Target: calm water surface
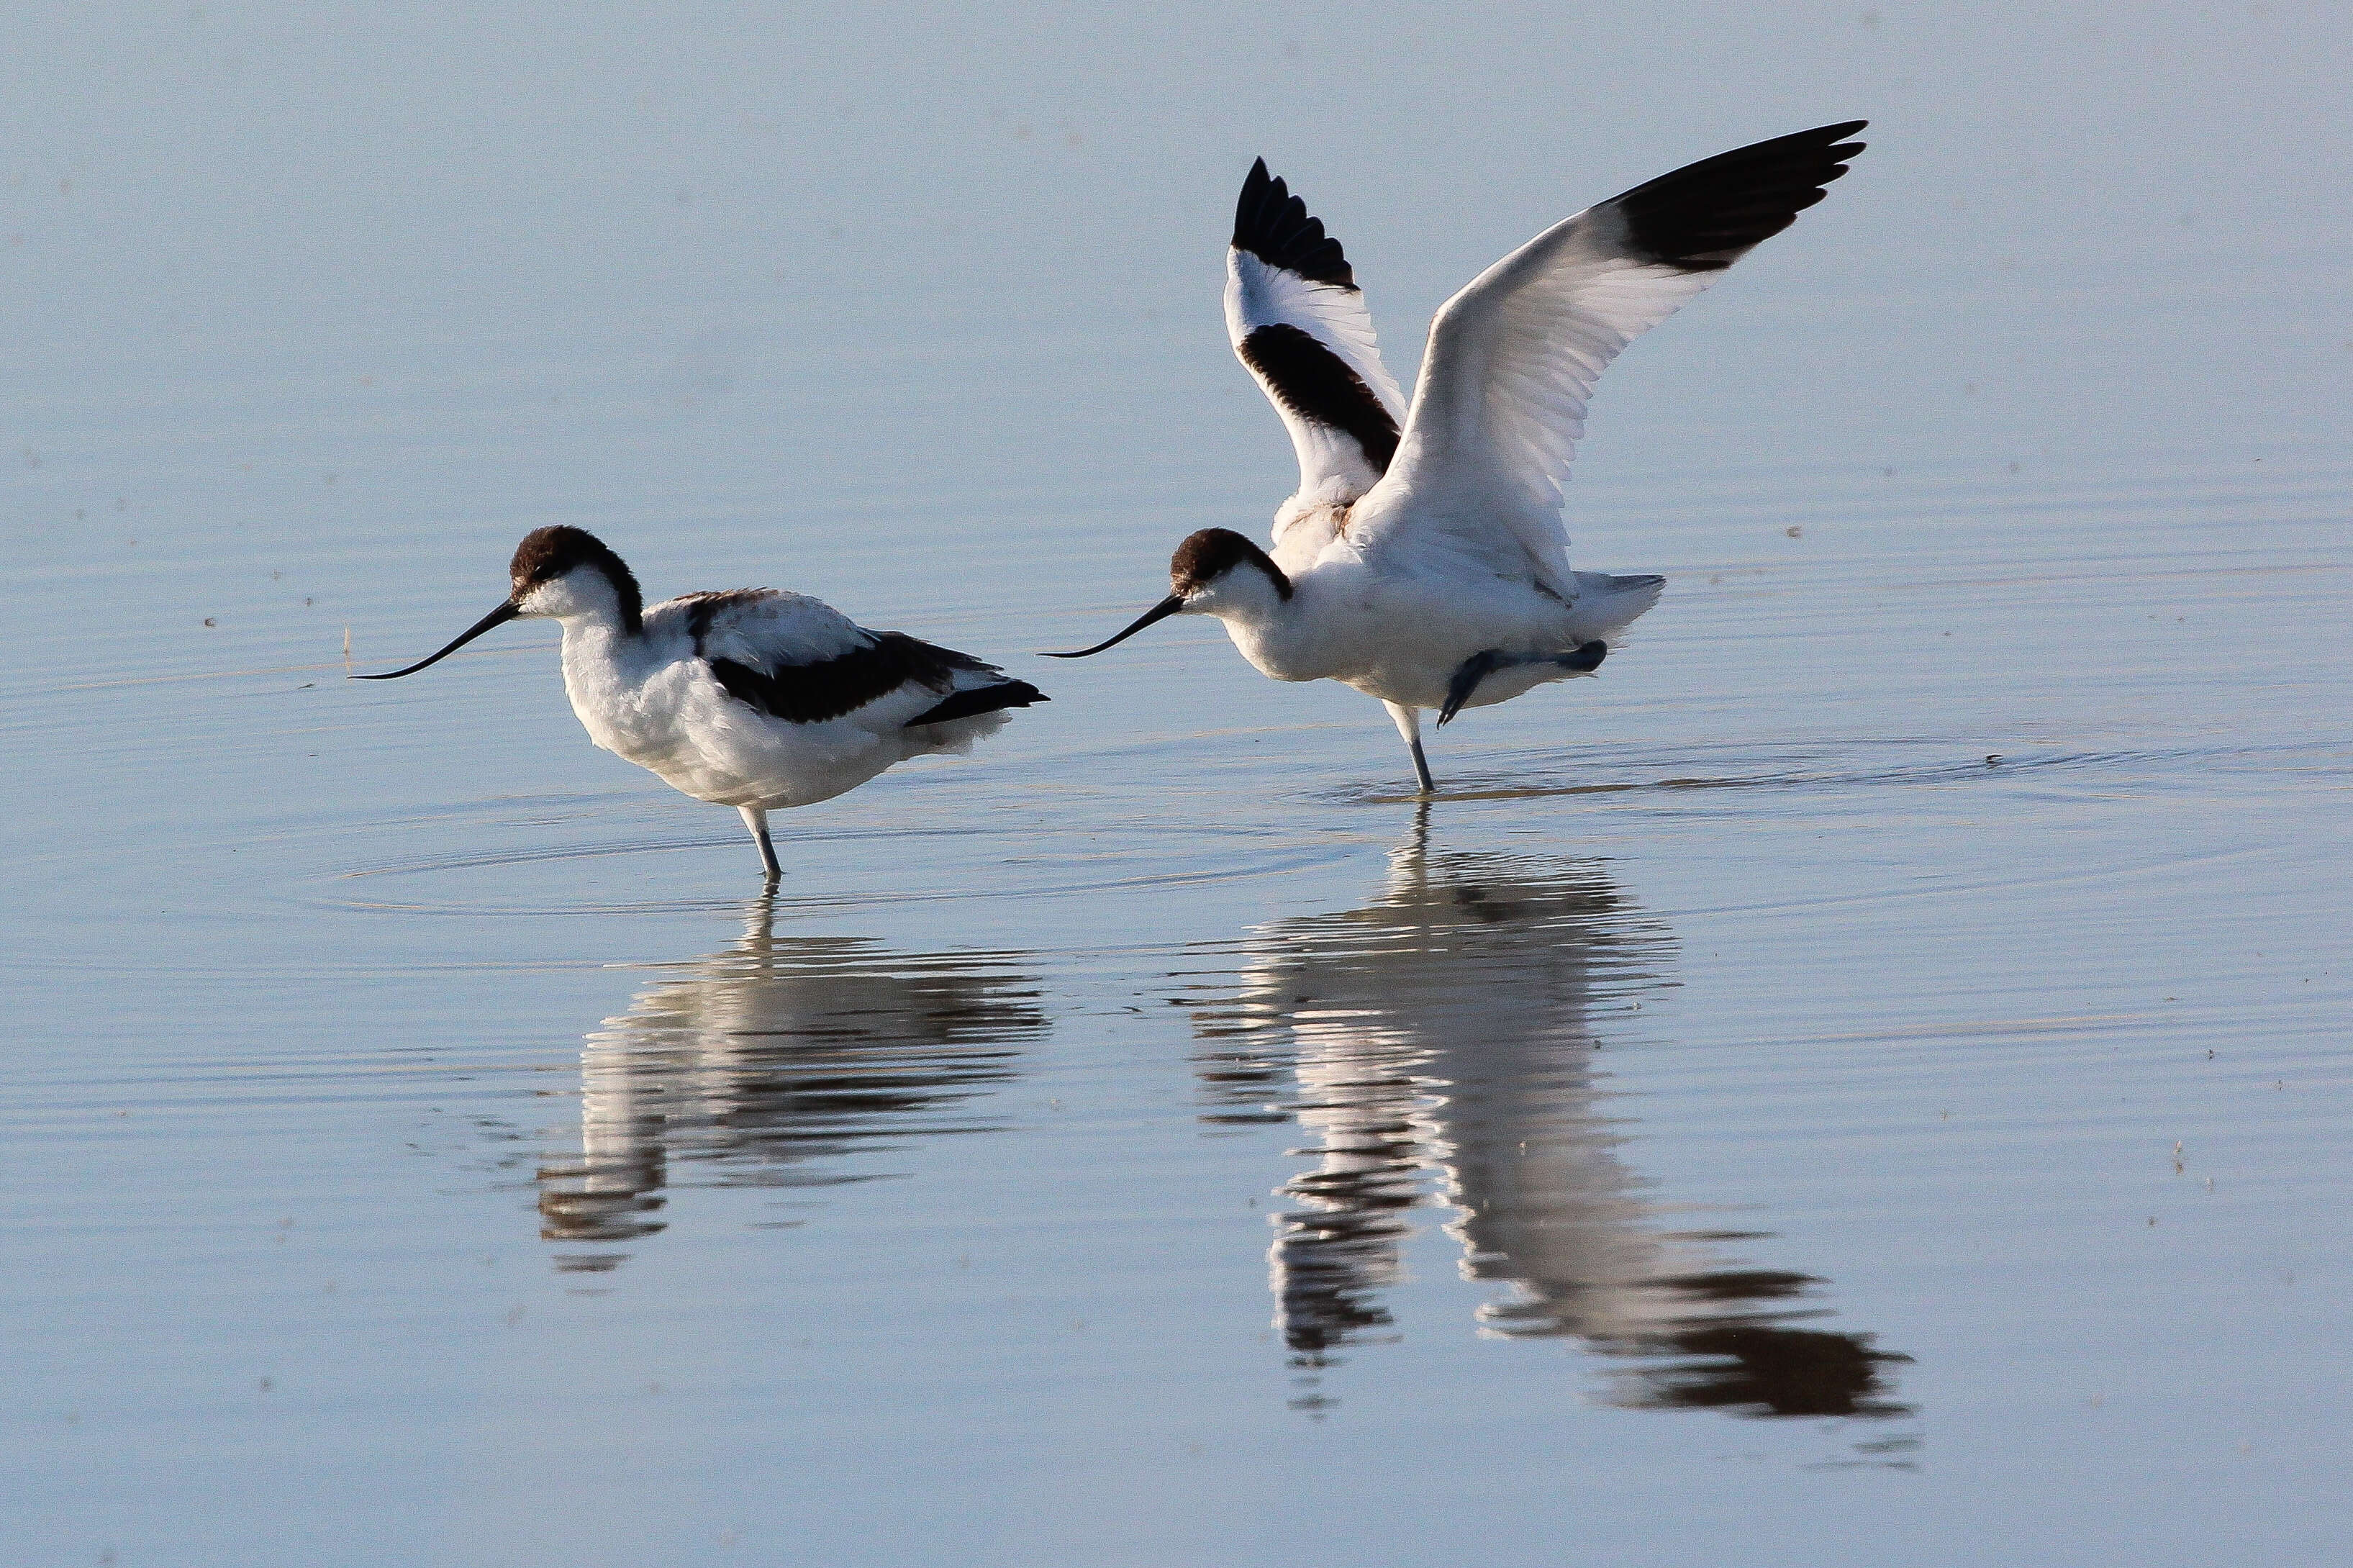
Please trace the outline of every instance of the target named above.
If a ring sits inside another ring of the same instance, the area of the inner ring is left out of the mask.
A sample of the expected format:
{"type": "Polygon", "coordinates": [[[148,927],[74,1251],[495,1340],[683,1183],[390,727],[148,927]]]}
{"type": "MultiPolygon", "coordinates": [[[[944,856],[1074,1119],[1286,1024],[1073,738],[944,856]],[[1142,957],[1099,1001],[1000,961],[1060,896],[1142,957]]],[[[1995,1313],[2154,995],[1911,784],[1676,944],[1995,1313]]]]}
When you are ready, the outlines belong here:
{"type": "Polygon", "coordinates": [[[1892,6],[1772,20],[1691,7],[1598,31],[1544,14],[1336,37],[1305,13],[1242,37],[1229,18],[787,21],[650,9],[602,30],[301,14],[28,22],[5,105],[7,641],[0,1174],[13,1201],[0,1275],[0,1557],[11,1563],[2333,1563],[2352,1546],[2350,816],[2353,217],[2316,196],[2348,37],[2325,11],[1936,20],[1892,6]],[[1347,241],[1401,368],[1444,294],[1540,223],[1694,155],[1852,112],[1878,120],[1852,179],[1610,374],[1571,500],[1582,563],[1670,574],[1670,594],[1602,676],[1467,716],[1432,748],[1444,796],[1422,806],[1378,708],[1344,689],[1276,687],[1190,621],[1076,667],[1032,656],[1101,636],[1160,594],[1166,548],[1195,526],[1261,528],[1289,482],[1286,445],[1218,334],[1219,220],[1250,154],[1268,152],[1347,241]],[[741,826],[587,746],[543,629],[519,626],[392,689],[342,679],[434,647],[491,605],[515,537],[552,521],[598,530],[659,594],[766,581],[1002,660],[1053,694],[969,760],[933,760],[777,823],[788,876],[765,900],[741,826]],[[1304,120],[1303,70],[1363,87],[1304,120]]]}

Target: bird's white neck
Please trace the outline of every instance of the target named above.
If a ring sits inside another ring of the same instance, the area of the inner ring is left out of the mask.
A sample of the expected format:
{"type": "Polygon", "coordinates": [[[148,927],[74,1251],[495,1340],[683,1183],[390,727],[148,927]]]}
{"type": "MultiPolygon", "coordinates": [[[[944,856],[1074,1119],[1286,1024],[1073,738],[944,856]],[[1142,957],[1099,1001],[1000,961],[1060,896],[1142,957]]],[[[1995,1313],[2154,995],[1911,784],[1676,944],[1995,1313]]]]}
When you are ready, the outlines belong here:
{"type": "Polygon", "coordinates": [[[559,619],[565,659],[569,661],[576,653],[590,657],[614,657],[631,643],[643,641],[642,633],[632,634],[623,625],[617,613],[586,612],[564,616],[559,619]]]}
{"type": "Polygon", "coordinates": [[[617,732],[638,727],[635,716],[647,679],[660,661],[651,637],[626,626],[617,608],[595,605],[562,616],[562,663],[567,694],[575,711],[597,744],[629,754],[625,746],[617,743],[617,732]]]}
{"type": "Polygon", "coordinates": [[[1334,674],[1336,650],[1329,647],[1331,624],[1303,613],[1304,589],[1286,600],[1274,595],[1239,595],[1227,598],[1207,611],[1219,617],[1235,646],[1253,666],[1272,679],[1293,681],[1324,679],[1334,674]]]}
{"type": "Polygon", "coordinates": [[[624,622],[616,606],[590,605],[558,617],[562,632],[562,657],[568,679],[574,671],[608,670],[619,674],[646,662],[653,642],[641,627],[632,630],[624,622]]]}

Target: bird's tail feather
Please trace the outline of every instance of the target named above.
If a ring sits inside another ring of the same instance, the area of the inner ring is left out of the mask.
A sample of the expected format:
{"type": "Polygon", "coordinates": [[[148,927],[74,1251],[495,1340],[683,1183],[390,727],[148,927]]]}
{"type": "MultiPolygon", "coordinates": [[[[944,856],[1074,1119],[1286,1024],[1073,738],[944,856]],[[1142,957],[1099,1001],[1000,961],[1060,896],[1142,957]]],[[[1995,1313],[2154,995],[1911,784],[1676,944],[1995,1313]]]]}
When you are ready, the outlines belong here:
{"type": "Polygon", "coordinates": [[[1587,638],[1614,638],[1619,632],[1654,605],[1663,591],[1666,578],[1654,574],[1624,575],[1583,573],[1577,574],[1579,631],[1587,638]]]}

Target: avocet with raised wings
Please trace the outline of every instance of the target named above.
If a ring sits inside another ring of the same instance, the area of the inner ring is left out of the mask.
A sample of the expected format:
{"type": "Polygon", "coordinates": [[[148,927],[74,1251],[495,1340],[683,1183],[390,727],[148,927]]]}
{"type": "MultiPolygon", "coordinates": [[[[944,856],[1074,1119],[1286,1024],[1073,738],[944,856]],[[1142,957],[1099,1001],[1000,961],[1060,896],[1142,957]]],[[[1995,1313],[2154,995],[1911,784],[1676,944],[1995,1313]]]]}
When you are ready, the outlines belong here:
{"type": "Polygon", "coordinates": [[[1047,700],[1043,692],[976,658],[898,633],[871,633],[815,597],[765,588],[691,594],[645,608],[637,579],[614,551],[583,529],[554,525],[528,533],[511,560],[511,595],[491,613],[434,655],[402,669],[356,679],[390,680],[419,671],[501,625],[521,617],[551,617],[560,622],[565,691],[591,740],[699,800],[736,806],[755,840],[769,885],[781,876],[765,813],[816,803],[849,791],[911,756],[962,751],[1007,722],[1008,710],[1047,700]]]}
{"type": "Polygon", "coordinates": [[[1419,790],[1434,789],[1420,738],[1420,711],[1434,709],[1442,726],[1463,709],[1504,701],[1545,682],[1594,673],[1625,627],[1658,600],[1664,578],[1571,571],[1561,518],[1562,491],[1595,380],[1631,339],[1664,320],[1755,245],[1788,226],[1859,151],[1860,120],[1774,139],[1688,165],[1564,220],[1488,268],[1437,313],[1410,408],[1381,362],[1369,313],[1341,247],[1259,160],[1239,200],[1224,304],[1233,348],[1282,416],[1301,465],[1300,489],[1277,510],[1271,553],[1232,530],[1202,530],[1183,541],[1171,561],[1172,593],[1113,638],[1060,658],[1089,657],[1172,615],[1213,614],[1252,665],[1278,680],[1336,679],[1382,700],[1410,750],[1419,790]]]}

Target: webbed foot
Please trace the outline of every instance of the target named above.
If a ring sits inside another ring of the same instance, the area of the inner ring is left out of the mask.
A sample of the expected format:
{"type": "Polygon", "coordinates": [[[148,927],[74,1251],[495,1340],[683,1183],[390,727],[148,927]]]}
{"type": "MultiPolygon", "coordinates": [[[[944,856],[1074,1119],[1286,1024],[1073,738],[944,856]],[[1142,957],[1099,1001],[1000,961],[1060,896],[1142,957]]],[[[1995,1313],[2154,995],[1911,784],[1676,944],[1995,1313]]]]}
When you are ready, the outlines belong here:
{"type": "Polygon", "coordinates": [[[1609,652],[1607,642],[1597,639],[1583,644],[1572,651],[1553,655],[1513,655],[1492,649],[1478,653],[1464,660],[1450,680],[1448,694],[1437,721],[1440,727],[1448,723],[1472,697],[1483,679],[1497,669],[1538,663],[1552,663],[1571,673],[1585,674],[1599,668],[1609,652]]]}
{"type": "Polygon", "coordinates": [[[1496,650],[1484,650],[1464,660],[1451,679],[1446,699],[1436,721],[1442,728],[1453,719],[1486,676],[1507,662],[1509,657],[1496,650]]]}
{"type": "Polygon", "coordinates": [[[1589,673],[1599,668],[1608,655],[1609,644],[1598,639],[1584,644],[1568,653],[1558,656],[1556,660],[1562,668],[1576,673],[1589,673]]]}

